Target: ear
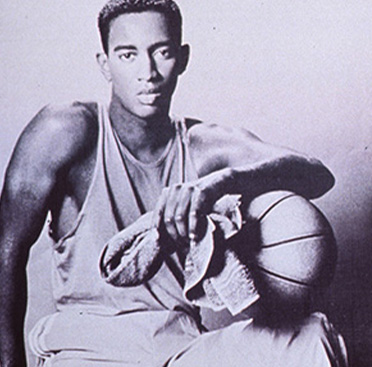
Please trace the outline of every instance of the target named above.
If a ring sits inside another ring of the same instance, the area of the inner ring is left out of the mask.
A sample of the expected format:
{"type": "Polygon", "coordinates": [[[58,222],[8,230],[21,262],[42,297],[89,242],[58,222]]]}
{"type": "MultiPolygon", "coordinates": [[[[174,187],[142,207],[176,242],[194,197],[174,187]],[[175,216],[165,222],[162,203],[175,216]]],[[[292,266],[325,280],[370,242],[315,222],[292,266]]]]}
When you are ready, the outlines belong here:
{"type": "Polygon", "coordinates": [[[108,58],[106,54],[106,53],[101,52],[103,53],[97,53],[96,55],[96,59],[102,73],[107,81],[110,82],[112,78],[111,79],[111,74],[110,69],[108,63],[108,58]]]}
{"type": "Polygon", "coordinates": [[[178,74],[181,75],[186,69],[189,61],[190,53],[190,46],[187,44],[183,45],[182,45],[180,49],[179,59],[178,64],[179,62],[179,67],[178,74]]]}

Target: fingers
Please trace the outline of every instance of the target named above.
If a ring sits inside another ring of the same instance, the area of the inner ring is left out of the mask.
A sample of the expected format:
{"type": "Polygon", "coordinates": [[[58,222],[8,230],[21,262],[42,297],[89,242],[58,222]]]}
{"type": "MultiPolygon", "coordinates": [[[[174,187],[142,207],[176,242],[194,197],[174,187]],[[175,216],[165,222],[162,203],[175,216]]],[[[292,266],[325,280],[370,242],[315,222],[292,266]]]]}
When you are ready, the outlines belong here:
{"type": "Polygon", "coordinates": [[[206,224],[206,215],[209,214],[212,206],[209,199],[206,191],[201,189],[197,187],[193,190],[193,194],[191,198],[188,216],[188,236],[191,242],[197,241],[202,238],[205,232],[206,224]]]}
{"type": "Polygon", "coordinates": [[[181,189],[179,193],[179,198],[175,212],[175,217],[174,217],[177,230],[179,236],[185,239],[189,237],[188,227],[189,217],[188,212],[189,214],[190,203],[192,196],[193,191],[193,187],[191,186],[184,185],[181,189]]]}
{"type": "Polygon", "coordinates": [[[206,217],[212,210],[214,203],[224,194],[230,192],[233,188],[234,179],[232,170],[224,169],[205,176],[195,181],[172,186],[163,190],[154,211],[153,220],[153,225],[159,228],[163,225],[168,233],[177,243],[182,241],[192,242],[202,238],[205,232],[207,222],[206,217]]]}
{"type": "Polygon", "coordinates": [[[174,241],[186,243],[187,242],[201,238],[204,232],[205,224],[205,217],[211,205],[209,206],[207,194],[194,183],[183,184],[175,185],[169,188],[164,189],[159,199],[153,214],[153,225],[158,227],[164,225],[167,232],[174,241]]]}
{"type": "Polygon", "coordinates": [[[176,210],[178,203],[179,197],[180,195],[181,185],[175,185],[170,188],[168,192],[168,196],[165,203],[163,218],[164,218],[164,224],[167,231],[173,240],[178,240],[180,236],[177,229],[176,223],[176,210]]]}

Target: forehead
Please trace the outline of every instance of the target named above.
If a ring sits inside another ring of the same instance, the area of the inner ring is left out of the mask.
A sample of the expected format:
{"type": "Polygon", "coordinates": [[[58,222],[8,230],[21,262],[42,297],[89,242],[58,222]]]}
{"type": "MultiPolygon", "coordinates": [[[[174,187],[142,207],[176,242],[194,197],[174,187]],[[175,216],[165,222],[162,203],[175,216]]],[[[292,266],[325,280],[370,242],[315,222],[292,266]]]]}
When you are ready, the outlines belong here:
{"type": "Polygon", "coordinates": [[[171,41],[171,31],[166,16],[160,12],[152,11],[144,11],[146,12],[121,14],[110,23],[109,44],[110,49],[120,45],[129,45],[139,47],[145,47],[160,42],[166,42],[171,41]]]}

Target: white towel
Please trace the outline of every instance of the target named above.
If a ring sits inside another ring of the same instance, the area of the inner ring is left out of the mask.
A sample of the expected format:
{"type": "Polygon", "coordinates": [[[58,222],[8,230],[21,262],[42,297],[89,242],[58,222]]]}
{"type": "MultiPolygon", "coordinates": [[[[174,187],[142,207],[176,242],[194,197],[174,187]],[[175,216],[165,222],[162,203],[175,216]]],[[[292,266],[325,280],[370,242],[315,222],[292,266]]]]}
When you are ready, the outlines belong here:
{"type": "MultiPolygon", "coordinates": [[[[190,244],[189,250],[186,256],[183,272],[185,282],[183,290],[184,297],[195,305],[220,310],[226,308],[234,315],[244,310],[257,300],[259,296],[247,265],[242,263],[236,254],[228,245],[228,240],[239,232],[243,226],[241,213],[239,208],[240,202],[240,195],[224,195],[214,206],[212,213],[206,217],[208,223],[206,233],[200,241],[190,244]],[[215,242],[217,232],[224,241],[215,242]],[[217,250],[214,245],[218,245],[217,250]]],[[[102,277],[109,283],[118,286],[133,286],[138,285],[149,279],[160,266],[165,252],[160,241],[161,237],[157,228],[151,226],[152,213],[146,213],[134,223],[113,237],[106,245],[102,254],[100,265],[102,277]]]]}

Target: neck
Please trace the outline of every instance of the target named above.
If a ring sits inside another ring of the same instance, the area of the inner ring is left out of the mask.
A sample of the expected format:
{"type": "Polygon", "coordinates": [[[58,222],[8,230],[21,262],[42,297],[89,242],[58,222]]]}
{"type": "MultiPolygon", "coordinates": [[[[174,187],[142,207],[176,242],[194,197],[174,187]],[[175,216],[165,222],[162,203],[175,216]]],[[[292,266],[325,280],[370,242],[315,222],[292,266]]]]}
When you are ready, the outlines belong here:
{"type": "Polygon", "coordinates": [[[168,113],[160,114],[147,119],[141,118],[132,114],[116,101],[112,100],[110,104],[109,112],[111,122],[122,144],[140,161],[149,162],[156,160],[162,153],[165,147],[174,134],[173,127],[169,118],[168,113]]]}

